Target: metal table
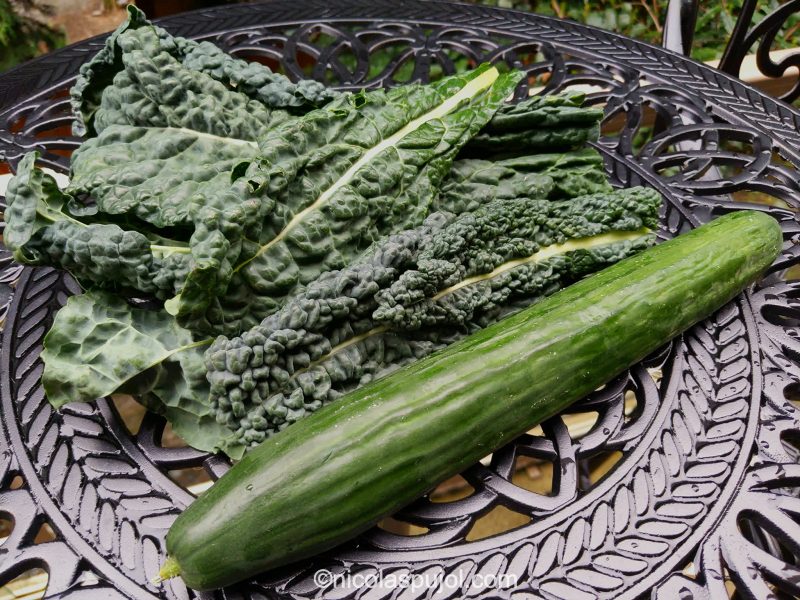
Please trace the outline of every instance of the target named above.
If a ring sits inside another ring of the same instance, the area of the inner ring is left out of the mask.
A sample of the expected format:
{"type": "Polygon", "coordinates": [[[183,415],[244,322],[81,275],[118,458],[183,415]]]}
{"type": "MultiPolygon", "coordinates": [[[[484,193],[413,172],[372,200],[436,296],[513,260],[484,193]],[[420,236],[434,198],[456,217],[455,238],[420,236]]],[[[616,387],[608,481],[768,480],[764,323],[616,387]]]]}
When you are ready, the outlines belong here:
{"type": "MultiPolygon", "coordinates": [[[[0,255],[0,302],[4,319],[0,365],[0,515],[14,520],[14,530],[0,549],[0,584],[35,566],[49,571],[48,595],[55,598],[417,598],[728,598],[727,584],[741,598],[784,598],[800,594],[799,413],[794,402],[800,395],[800,285],[797,281],[800,187],[800,113],[737,80],[671,52],[598,29],[524,13],[441,2],[373,0],[280,0],[191,13],[161,21],[174,34],[211,40],[230,52],[281,67],[292,78],[311,77],[349,90],[419,79],[487,60],[527,71],[530,84],[550,93],[575,85],[590,85],[589,102],[606,107],[606,126],[598,146],[615,185],[652,185],[664,194],[661,237],[671,237],[725,212],[749,207],[768,212],[782,222],[786,243],[783,254],[759,285],[570,411],[598,414],[588,433],[571,436],[563,416],[545,423],[542,435],[526,435],[462,475],[475,492],[448,504],[423,499],[396,517],[425,528],[421,535],[405,536],[378,528],[326,555],[226,591],[196,595],[174,580],[160,588],[149,583],[163,557],[163,539],[172,520],[193,498],[168,475],[171,470],[200,466],[216,477],[228,467],[224,460],[185,448],[162,448],[163,421],[149,415],[136,435],[129,434],[109,401],[70,405],[57,414],[47,404],[39,381],[41,340],[55,311],[77,287],[59,271],[17,267],[5,250],[0,255]],[[519,456],[553,463],[553,490],[545,496],[517,485],[513,476],[519,456]],[[475,542],[467,534],[477,519],[500,506],[524,516],[528,524],[475,542]],[[313,573],[324,568],[332,572],[393,575],[396,586],[328,585],[313,573]],[[619,459],[606,475],[595,481],[590,466],[604,459],[619,459]],[[43,523],[52,527],[56,539],[38,544],[33,540],[43,523]],[[476,586],[476,574],[506,578],[501,586],[476,586]],[[430,585],[408,586],[416,573],[430,585]]],[[[0,150],[12,166],[29,150],[40,149],[44,161],[62,171],[79,140],[70,137],[66,92],[80,66],[102,43],[101,37],[66,48],[0,76],[0,150]]]]}

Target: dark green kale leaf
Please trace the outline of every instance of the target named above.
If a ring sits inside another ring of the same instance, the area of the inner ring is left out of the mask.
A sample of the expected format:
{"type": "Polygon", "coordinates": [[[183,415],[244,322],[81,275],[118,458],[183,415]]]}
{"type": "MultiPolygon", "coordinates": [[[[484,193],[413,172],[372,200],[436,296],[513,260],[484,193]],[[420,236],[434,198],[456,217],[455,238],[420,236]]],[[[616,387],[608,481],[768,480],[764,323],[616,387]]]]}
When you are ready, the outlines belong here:
{"type": "Polygon", "coordinates": [[[94,130],[98,133],[113,125],[183,128],[220,137],[248,140],[255,140],[279,123],[291,117],[287,111],[266,106],[235,89],[231,89],[208,75],[186,68],[170,51],[153,26],[122,32],[117,39],[120,60],[123,67],[114,77],[113,84],[105,89],[92,121],[94,130]]]}
{"type": "Polygon", "coordinates": [[[561,201],[516,199],[492,201],[473,212],[457,216],[447,213],[433,213],[421,227],[390,236],[372,247],[361,259],[341,270],[325,273],[277,312],[243,334],[232,338],[219,337],[205,354],[212,405],[218,422],[229,428],[233,435],[226,443],[255,444],[352,389],[430,353],[551,294],[582,277],[654,244],[661,196],[653,190],[636,188],[561,201]]]}
{"type": "MultiPolygon", "coordinates": [[[[203,361],[203,352],[211,340],[195,340],[189,332],[179,327],[171,317],[163,312],[133,307],[118,296],[96,290],[90,290],[83,294],[70,297],[64,307],[57,313],[52,327],[45,337],[41,356],[45,364],[42,381],[49,402],[56,408],[73,401],[90,401],[116,393],[134,394],[147,407],[165,416],[172,424],[175,431],[195,447],[206,449],[224,448],[223,441],[230,433],[217,423],[208,405],[208,388],[203,361]]],[[[235,456],[236,448],[229,452],[235,456]]]]}
{"type": "Polygon", "coordinates": [[[232,200],[228,195],[234,179],[233,169],[239,165],[246,165],[258,155],[256,142],[214,136],[183,128],[137,127],[114,125],[84,143],[73,154],[71,161],[72,178],[66,192],[72,195],[91,197],[99,211],[112,215],[131,215],[158,228],[179,227],[190,229],[199,209],[211,207],[223,212],[232,200]]]}
{"type": "Polygon", "coordinates": [[[166,300],[182,290],[187,277],[205,278],[208,288],[222,293],[226,287],[245,237],[258,232],[263,221],[263,213],[271,204],[253,196],[252,180],[236,179],[218,198],[221,208],[198,206],[193,217],[195,228],[177,239],[163,237],[161,230],[145,227],[142,222],[128,221],[122,216],[100,212],[94,204],[83,205],[79,199],[59,189],[53,178],[34,166],[38,153],[29,153],[20,163],[16,176],[11,179],[7,193],[6,244],[14,253],[16,260],[24,264],[61,267],[69,271],[87,287],[97,286],[114,289],[131,288],[166,300]]]}
{"type": "Polygon", "coordinates": [[[118,298],[94,293],[70,299],[61,311],[45,341],[45,383],[51,403],[86,400],[121,391],[136,393],[148,407],[167,416],[180,436],[197,449],[224,451],[233,457],[350,390],[424,356],[557,291],[572,282],[653,244],[660,198],[656,192],[639,188],[561,201],[515,199],[494,201],[461,216],[440,212],[430,215],[421,226],[385,238],[344,269],[324,273],[260,324],[233,338],[204,339],[179,328],[167,312],[136,309],[118,298]]]}
{"type": "Polygon", "coordinates": [[[221,294],[190,274],[180,295],[167,305],[183,325],[194,330],[236,335],[279,308],[288,296],[329,269],[342,268],[373,242],[394,231],[418,225],[429,212],[439,186],[458,151],[491,117],[520,80],[518,73],[500,75],[486,64],[470,73],[450,77],[427,86],[409,85],[386,91],[378,90],[337,98],[325,107],[279,125],[259,142],[259,157],[251,163],[242,177],[247,180],[258,178],[268,182],[263,191],[275,208],[266,214],[260,237],[246,239],[226,292],[221,294]]]}
{"type": "MultiPolygon", "coordinates": [[[[127,242],[133,233],[142,256],[135,262],[136,278],[115,279],[113,262],[119,253],[109,255],[101,273],[94,269],[83,246],[96,244],[96,229],[84,228],[79,238],[84,244],[73,253],[58,246],[68,243],[63,231],[81,224],[61,222],[42,226],[40,238],[47,238],[49,251],[37,253],[36,263],[68,268],[85,283],[111,288],[128,285],[167,301],[168,310],[190,329],[211,334],[238,334],[281,306],[288,296],[327,269],[342,267],[372,242],[391,232],[417,225],[424,219],[456,152],[492,117],[519,80],[520,73],[501,75],[489,65],[432,84],[339,95],[325,106],[297,117],[273,110],[205,74],[187,70],[170,52],[174,39],[160,37],[154,27],[133,21],[114,35],[115,85],[105,88],[93,120],[99,134],[82,145],[72,158],[71,183],[64,193],[72,203],[84,203],[98,221],[115,224],[127,242]]],[[[35,203],[35,194],[18,194],[18,206],[27,201],[35,203]]]]}
{"type": "Polygon", "coordinates": [[[174,126],[178,120],[191,121],[197,130],[207,131],[198,125],[208,118],[213,129],[225,128],[224,121],[214,122],[218,103],[225,104],[233,97],[246,102],[251,114],[250,122],[262,121],[262,127],[288,117],[288,108],[292,113],[305,112],[324,104],[340,94],[314,81],[294,82],[262,65],[231,57],[209,42],[198,42],[173,36],[161,28],[152,26],[141,10],[128,6],[128,18],[107,40],[103,48],[89,61],[81,67],[79,77],[71,91],[71,103],[76,119],[74,130],[77,135],[94,134],[111,124],[152,125],[155,118],[169,120],[174,126]],[[195,93],[199,101],[192,106],[184,105],[187,99],[195,100],[195,93]],[[231,97],[225,92],[235,92],[231,97]]]}
{"type": "Polygon", "coordinates": [[[554,152],[574,150],[598,138],[603,111],[599,109],[582,107],[586,96],[581,93],[567,93],[551,96],[534,96],[514,104],[507,104],[498,111],[486,127],[465,146],[462,152],[462,157],[495,158],[534,154],[540,152],[554,152]]]}
{"type": "Polygon", "coordinates": [[[242,60],[225,53],[217,46],[207,41],[197,42],[176,36],[175,41],[181,53],[183,63],[186,68],[205,73],[232,88],[254,99],[258,100],[268,107],[285,108],[294,114],[301,114],[311,109],[321,107],[342,93],[313,80],[302,80],[295,82],[259,63],[242,60]]]}
{"type": "Polygon", "coordinates": [[[7,207],[4,217],[6,224],[4,241],[18,262],[33,265],[57,265],[68,270],[84,284],[98,282],[113,286],[128,287],[155,294],[173,294],[178,281],[185,277],[189,267],[188,260],[190,250],[188,245],[137,231],[124,229],[114,223],[104,222],[100,216],[91,214],[78,216],[71,211],[85,212],[75,199],[59,189],[53,177],[34,166],[38,153],[27,154],[20,163],[15,177],[10,180],[6,195],[7,207]]]}
{"type": "Polygon", "coordinates": [[[461,159],[455,161],[447,178],[442,184],[438,198],[434,202],[433,209],[457,213],[473,211],[481,205],[496,199],[536,198],[562,199],[591,194],[608,192],[612,189],[606,178],[602,156],[595,150],[587,148],[581,150],[560,154],[535,154],[501,160],[461,159]]]}

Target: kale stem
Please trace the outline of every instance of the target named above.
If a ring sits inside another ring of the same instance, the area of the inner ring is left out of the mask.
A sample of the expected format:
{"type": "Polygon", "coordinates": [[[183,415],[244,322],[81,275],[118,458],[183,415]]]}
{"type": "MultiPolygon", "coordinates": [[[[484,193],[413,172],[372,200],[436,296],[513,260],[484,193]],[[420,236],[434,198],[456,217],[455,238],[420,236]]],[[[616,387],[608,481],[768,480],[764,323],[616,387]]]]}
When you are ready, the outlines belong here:
{"type": "Polygon", "coordinates": [[[189,254],[192,250],[188,247],[171,246],[159,245],[154,244],[150,246],[152,252],[162,252],[165,256],[171,254],[180,253],[185,254],[189,254]]]}

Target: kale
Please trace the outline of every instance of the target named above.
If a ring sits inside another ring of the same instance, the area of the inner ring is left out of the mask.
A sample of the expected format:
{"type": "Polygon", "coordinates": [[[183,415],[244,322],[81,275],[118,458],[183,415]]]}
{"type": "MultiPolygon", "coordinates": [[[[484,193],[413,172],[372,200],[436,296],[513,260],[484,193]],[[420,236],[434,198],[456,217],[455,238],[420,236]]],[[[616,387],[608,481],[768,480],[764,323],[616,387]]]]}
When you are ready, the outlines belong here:
{"type": "Polygon", "coordinates": [[[135,127],[113,125],[80,146],[72,155],[70,184],[66,191],[69,195],[91,198],[98,211],[111,215],[130,215],[157,228],[191,228],[199,210],[210,207],[223,212],[233,200],[227,194],[233,186],[233,169],[254,159],[258,153],[257,144],[229,138],[216,137],[181,128],[135,127]]]}
{"type": "Polygon", "coordinates": [[[148,406],[168,416],[176,431],[195,447],[239,456],[246,449],[356,387],[430,353],[551,294],[574,281],[653,244],[660,199],[654,190],[636,188],[560,201],[520,199],[496,200],[459,216],[444,212],[432,213],[421,226],[385,237],[345,268],[323,273],[272,315],[239,336],[204,339],[177,327],[167,313],[130,307],[123,300],[94,292],[70,299],[45,340],[45,385],[51,402],[57,404],[76,399],[88,400],[117,391],[134,391],[143,395],[148,406]],[[125,350],[110,349],[123,339],[125,350]],[[92,377],[95,371],[113,376],[92,377]]]}
{"type": "Polygon", "coordinates": [[[217,114],[216,102],[224,101],[227,92],[231,92],[252,111],[249,118],[252,123],[264,118],[262,127],[266,127],[273,112],[278,120],[287,118],[289,112],[296,114],[322,106],[340,94],[314,81],[293,82],[263,65],[252,63],[230,56],[209,42],[198,42],[179,37],[174,37],[162,28],[152,26],[142,11],[133,6],[128,6],[128,18],[106,41],[105,45],[92,59],[81,66],[79,77],[71,90],[71,105],[76,118],[73,128],[76,135],[95,134],[110,124],[151,125],[153,117],[165,117],[160,100],[166,100],[166,106],[181,100],[187,90],[199,95],[198,110],[189,110],[179,117],[192,119],[194,124],[205,120],[207,108],[212,116],[217,114]]]}
{"type": "MultiPolygon", "coordinates": [[[[157,296],[186,328],[211,334],[237,334],[279,308],[288,296],[326,270],[342,267],[372,242],[393,231],[417,225],[425,218],[459,148],[489,121],[519,80],[520,73],[501,75],[489,65],[432,84],[339,95],[324,106],[301,115],[269,120],[273,111],[199,72],[189,71],[164,49],[172,39],[159,37],[154,27],[144,25],[118,32],[114,45],[125,68],[113,77],[117,84],[124,78],[126,86],[107,86],[93,120],[98,133],[72,155],[70,187],[58,193],[66,205],[85,204],[86,212],[53,222],[38,220],[36,237],[10,244],[21,261],[67,268],[85,284],[111,289],[128,287],[157,296]],[[110,232],[94,224],[101,221],[113,226],[112,242],[136,249],[126,254],[112,250],[95,269],[96,256],[86,249],[108,247],[110,232]],[[136,276],[118,278],[114,271],[132,271],[136,276]],[[74,234],[80,243],[69,242],[74,234]]],[[[18,177],[8,202],[16,208],[7,219],[9,230],[27,229],[36,217],[37,191],[27,187],[36,177],[18,177]]],[[[26,170],[35,169],[31,157],[23,164],[26,170]]]]}
{"type": "Polygon", "coordinates": [[[438,198],[434,202],[433,209],[457,213],[472,211],[482,204],[496,199],[533,198],[565,199],[595,193],[608,192],[612,189],[606,178],[602,158],[595,150],[587,149],[560,154],[536,154],[502,160],[461,159],[454,162],[448,177],[442,184],[438,198]]]}
{"type": "MultiPolygon", "coordinates": [[[[181,325],[198,333],[235,335],[260,322],[321,273],[346,266],[370,244],[392,232],[419,225],[431,210],[473,210],[475,202],[507,197],[565,197],[606,188],[596,155],[517,157],[511,162],[461,159],[444,185],[454,159],[472,139],[580,127],[596,130],[597,110],[580,108],[582,96],[535,97],[513,106],[505,102],[522,75],[516,72],[502,75],[488,65],[429,84],[326,96],[314,87],[281,87],[287,95],[308,100],[276,108],[261,96],[274,94],[280,80],[206,45],[178,39],[151,25],[135,9],[86,68],[74,91],[80,117],[96,132],[72,156],[70,185],[63,193],[65,204],[85,204],[87,212],[56,223],[39,223],[37,236],[16,254],[34,264],[67,268],[85,284],[113,290],[128,286],[162,300],[181,325]],[[120,279],[114,276],[117,251],[108,254],[98,270],[86,248],[105,247],[109,232],[95,225],[101,222],[114,227],[112,236],[138,248],[117,268],[137,274],[120,279]],[[81,242],[66,248],[73,233],[81,242]],[[317,101],[325,106],[306,111],[317,101]]],[[[37,197],[20,180],[10,201],[18,208],[37,197]]],[[[36,212],[19,209],[8,228],[27,228],[19,218],[36,212]]]]}
{"type": "Polygon", "coordinates": [[[302,80],[293,82],[283,75],[273,72],[267,67],[256,62],[249,62],[229,55],[210,42],[197,42],[183,38],[174,38],[180,51],[183,63],[187,68],[205,73],[242,93],[261,102],[268,107],[285,108],[295,115],[313,108],[317,108],[338,97],[341,93],[313,80],[302,80]]]}
{"type": "Polygon", "coordinates": [[[206,352],[206,368],[211,393],[210,402],[217,419],[234,433],[227,443],[255,444],[351,390],[420,358],[541,299],[584,276],[607,266],[654,244],[661,197],[653,189],[635,188],[559,201],[518,199],[494,201],[459,216],[441,212],[432,214],[421,227],[385,238],[346,269],[325,273],[258,326],[233,339],[219,337],[206,352]]]}
{"type": "Polygon", "coordinates": [[[81,281],[110,283],[156,294],[160,288],[166,293],[174,292],[176,280],[185,276],[188,266],[186,262],[188,246],[174,241],[132,230],[126,230],[111,222],[105,222],[77,203],[75,199],[59,190],[53,177],[34,166],[38,153],[29,153],[19,164],[16,176],[10,180],[6,196],[7,207],[4,217],[7,224],[4,241],[18,262],[31,265],[58,265],[68,270],[81,281]]]}
{"type": "Polygon", "coordinates": [[[87,291],[68,300],[45,338],[43,384],[53,406],[120,392],[133,393],[147,407],[166,416],[190,445],[239,457],[248,448],[350,390],[443,347],[653,243],[660,198],[652,189],[611,190],[600,154],[583,144],[597,140],[600,110],[582,108],[581,94],[531,98],[514,105],[506,102],[523,74],[502,74],[488,65],[429,84],[358,92],[333,92],[313,82],[294,83],[262,66],[232,58],[208,43],[175,38],[130,8],[128,19],[84,68],[72,93],[77,130],[90,136],[71,157],[70,184],[63,189],[36,165],[37,153],[25,156],[7,190],[5,243],[20,263],[66,268],[87,291]],[[132,306],[125,299],[145,295],[163,302],[163,310],[132,306]]]}
{"type": "Polygon", "coordinates": [[[425,218],[457,152],[491,117],[517,83],[519,74],[498,77],[494,69],[480,68],[468,74],[449,78],[427,86],[412,86],[362,93],[334,100],[325,107],[278,126],[259,143],[259,157],[248,166],[243,178],[261,177],[268,181],[264,192],[275,204],[265,221],[260,238],[252,238],[244,245],[229,282],[211,288],[204,282],[199,286],[190,275],[180,296],[168,305],[183,325],[194,330],[236,335],[278,309],[290,295],[327,270],[344,267],[371,243],[392,232],[417,225],[425,218]]]}
{"type": "Polygon", "coordinates": [[[260,216],[264,204],[249,196],[250,184],[245,180],[235,181],[220,199],[225,206],[224,211],[200,206],[195,216],[196,226],[191,235],[176,239],[164,237],[159,230],[133,226],[114,215],[100,212],[96,205],[80,203],[80,199],[59,189],[53,177],[34,166],[38,153],[28,153],[20,163],[16,175],[9,183],[6,198],[8,207],[4,216],[6,223],[5,242],[17,261],[29,265],[58,266],[67,270],[87,287],[96,286],[114,289],[133,289],[166,299],[179,292],[189,276],[198,277],[209,267],[216,273],[231,272],[232,264],[224,262],[229,254],[237,255],[243,237],[249,231],[248,226],[260,216]]]}
{"type": "Polygon", "coordinates": [[[214,439],[223,449],[222,442],[230,432],[217,423],[208,406],[209,387],[205,376],[203,352],[212,340],[197,340],[162,311],[149,310],[131,306],[119,296],[92,288],[82,294],[70,297],[65,306],[56,314],[53,325],[44,338],[42,383],[49,402],[56,408],[73,401],[89,401],[115,393],[133,394],[143,404],[154,411],[165,415],[186,438],[201,448],[212,449],[214,439]]]}
{"type": "Polygon", "coordinates": [[[498,158],[543,152],[570,151],[598,138],[603,110],[582,107],[586,96],[581,93],[566,93],[561,95],[533,96],[515,104],[507,104],[498,111],[484,129],[465,146],[462,155],[472,157],[486,157],[493,156],[498,158]]]}

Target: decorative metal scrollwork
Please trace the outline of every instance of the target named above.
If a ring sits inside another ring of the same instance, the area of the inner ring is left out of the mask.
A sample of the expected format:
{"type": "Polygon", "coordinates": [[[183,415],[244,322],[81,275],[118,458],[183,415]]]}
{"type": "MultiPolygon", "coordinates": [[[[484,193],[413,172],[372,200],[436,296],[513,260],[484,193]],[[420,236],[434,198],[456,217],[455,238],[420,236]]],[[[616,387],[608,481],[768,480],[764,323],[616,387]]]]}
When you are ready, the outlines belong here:
{"type": "MultiPolygon", "coordinates": [[[[793,52],[782,58],[779,62],[775,62],[770,55],[776,38],[781,32],[789,18],[800,11],[800,0],[789,0],[777,8],[753,26],[752,21],[758,2],[757,0],[746,0],[743,4],[735,27],[719,65],[720,69],[733,75],[738,75],[745,58],[753,46],[757,44],[756,57],[756,64],[760,72],[769,78],[780,78],[793,71],[800,71],[800,52],[793,52]]],[[[796,81],[790,89],[781,94],[780,98],[788,103],[800,99],[800,72],[798,72],[796,81]]]]}
{"type": "MultiPolygon", "coordinates": [[[[574,407],[462,474],[472,492],[446,503],[427,496],[395,516],[420,530],[412,536],[377,528],[314,561],[276,571],[234,589],[197,595],[176,579],[159,588],[149,582],[164,554],[164,537],[171,522],[193,497],[169,476],[174,469],[199,468],[216,478],[228,468],[223,459],[163,444],[163,421],[149,414],[134,434],[127,429],[110,401],[70,405],[55,413],[46,401],[39,381],[41,341],[55,311],[76,288],[68,276],[48,269],[24,269],[14,264],[7,250],[0,251],[0,318],[4,318],[0,373],[0,515],[14,520],[14,530],[0,549],[0,584],[35,565],[49,571],[48,595],[66,598],[459,598],[463,597],[554,598],[637,598],[654,592],[658,598],[713,597],[729,584],[744,598],[766,598],[773,588],[797,594],[798,450],[800,414],[793,403],[800,389],[800,286],[793,278],[798,258],[800,186],[800,114],[729,77],[660,49],[596,29],[537,16],[481,7],[409,0],[403,3],[309,0],[302,2],[279,1],[186,14],[163,23],[177,34],[208,39],[237,54],[269,64],[295,78],[312,77],[347,90],[428,79],[488,60],[525,70],[529,77],[519,93],[549,93],[581,85],[590,102],[607,110],[599,148],[615,185],[653,185],[665,195],[660,237],[669,238],[727,211],[749,208],[767,211],[781,222],[786,238],[785,252],[761,284],[574,407]],[[397,586],[347,589],[315,580],[314,573],[324,567],[333,573],[394,574],[397,586]],[[469,535],[479,519],[500,506],[524,518],[518,527],[481,540],[469,535]],[[527,489],[516,477],[518,462],[532,459],[555,474],[549,493],[527,489]],[[597,413],[589,429],[572,435],[567,425],[574,413],[597,413]],[[602,478],[594,480],[589,464],[612,455],[618,460],[602,478]],[[475,587],[476,575],[508,576],[500,590],[475,587]],[[401,575],[425,575],[430,586],[400,589],[401,575]],[[35,544],[36,531],[45,523],[54,533],[53,541],[35,544]],[[752,506],[770,506],[755,515],[752,506]]],[[[65,172],[69,151],[80,142],[68,134],[69,117],[64,94],[82,61],[99,47],[93,41],[65,50],[0,77],[0,150],[12,168],[26,151],[39,149],[46,164],[65,172]]]]}

